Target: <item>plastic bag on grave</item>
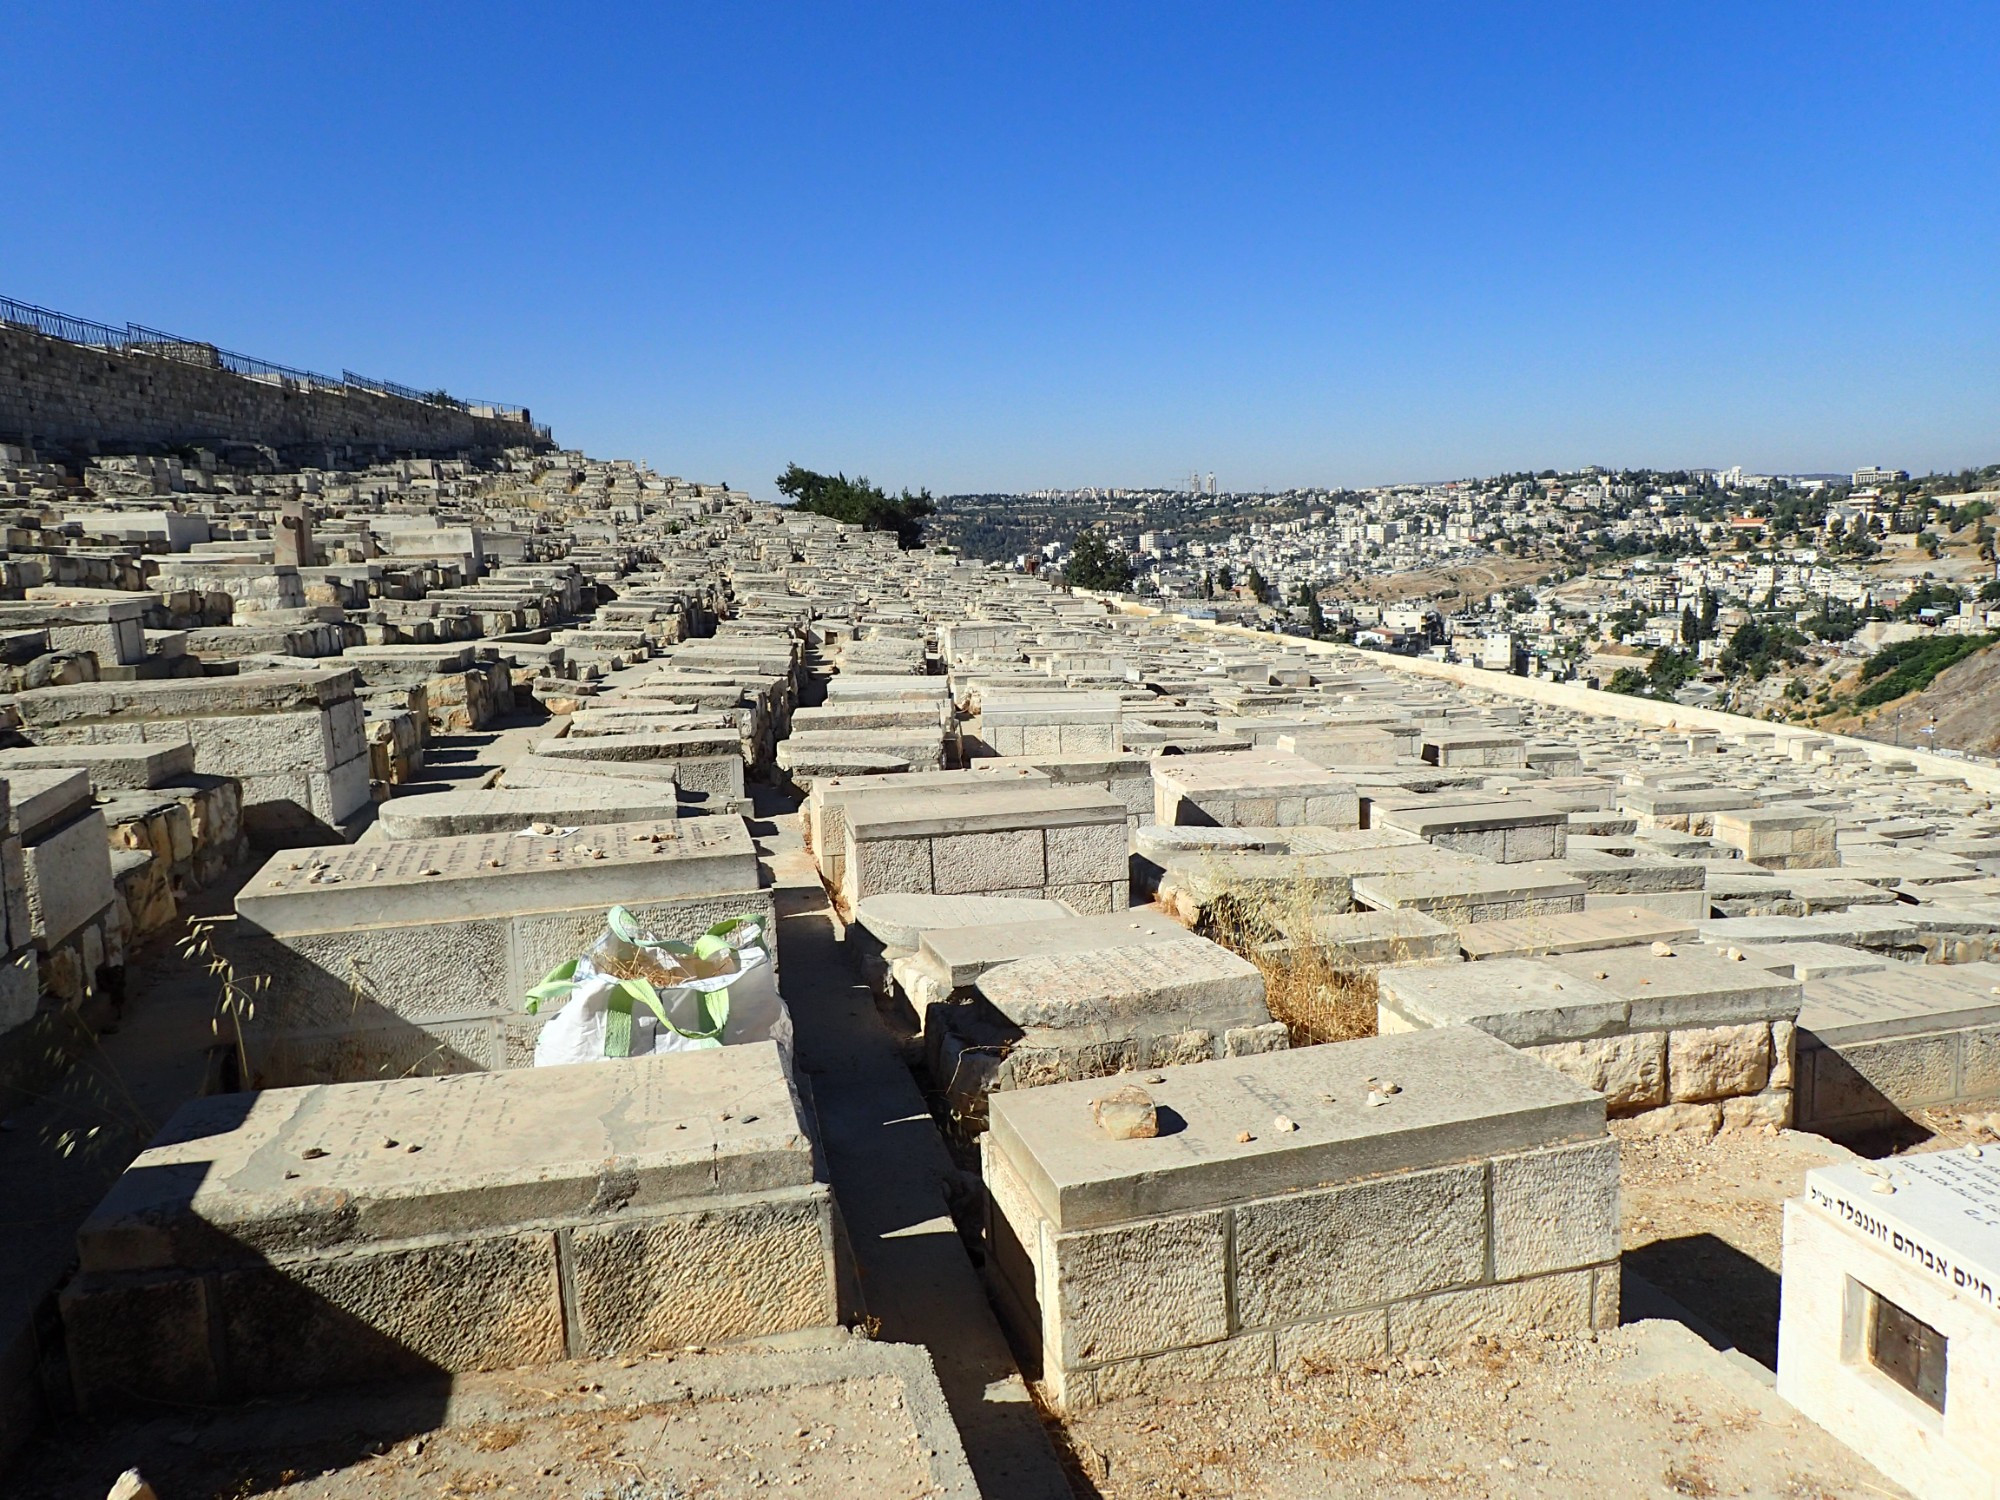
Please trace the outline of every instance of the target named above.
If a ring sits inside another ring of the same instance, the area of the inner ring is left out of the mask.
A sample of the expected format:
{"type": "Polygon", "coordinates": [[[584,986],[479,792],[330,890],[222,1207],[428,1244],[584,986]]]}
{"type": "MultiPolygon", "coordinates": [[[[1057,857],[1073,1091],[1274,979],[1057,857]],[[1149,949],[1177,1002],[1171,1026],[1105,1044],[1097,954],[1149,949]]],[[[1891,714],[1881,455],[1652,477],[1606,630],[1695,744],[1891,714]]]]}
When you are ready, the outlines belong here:
{"type": "Polygon", "coordinates": [[[776,988],[763,919],[750,915],[718,923],[692,942],[662,940],[640,929],[629,912],[615,907],[608,915],[604,934],[585,954],[551,972],[526,998],[531,1014],[546,1002],[566,997],[570,1002],[545,1026],[535,1053],[535,1066],[610,1059],[768,1040],[776,1043],[790,1066],[792,1023],[776,988]]]}

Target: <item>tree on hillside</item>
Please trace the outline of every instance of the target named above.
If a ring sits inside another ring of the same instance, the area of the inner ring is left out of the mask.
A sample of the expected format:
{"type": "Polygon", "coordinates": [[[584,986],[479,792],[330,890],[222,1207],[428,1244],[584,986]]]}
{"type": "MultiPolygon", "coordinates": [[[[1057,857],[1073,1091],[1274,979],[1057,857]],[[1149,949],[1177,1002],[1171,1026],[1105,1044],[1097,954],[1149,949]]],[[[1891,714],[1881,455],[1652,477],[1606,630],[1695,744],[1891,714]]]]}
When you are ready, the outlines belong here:
{"type": "Polygon", "coordinates": [[[1078,537],[1065,570],[1065,580],[1070,586],[1103,591],[1120,591],[1129,587],[1133,578],[1130,559],[1096,531],[1085,531],[1078,537]]]}
{"type": "Polygon", "coordinates": [[[895,532],[900,546],[908,550],[920,545],[924,520],[935,512],[935,505],[928,489],[913,495],[907,488],[894,498],[861,475],[850,481],[844,473],[828,476],[791,463],[775,482],[780,492],[792,498],[797,509],[874,530],[895,532]]]}

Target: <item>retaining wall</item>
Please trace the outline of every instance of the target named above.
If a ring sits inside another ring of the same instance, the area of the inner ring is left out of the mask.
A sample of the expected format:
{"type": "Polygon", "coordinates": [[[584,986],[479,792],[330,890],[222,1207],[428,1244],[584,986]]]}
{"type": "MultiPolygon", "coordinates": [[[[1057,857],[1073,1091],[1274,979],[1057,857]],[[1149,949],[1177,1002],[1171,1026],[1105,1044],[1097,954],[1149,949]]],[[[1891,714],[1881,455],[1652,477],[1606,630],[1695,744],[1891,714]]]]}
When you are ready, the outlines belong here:
{"type": "Polygon", "coordinates": [[[0,441],[24,441],[47,450],[77,447],[97,451],[233,442],[264,444],[286,455],[337,449],[404,454],[435,455],[523,446],[548,446],[527,419],[488,417],[395,396],[350,389],[301,389],[154,354],[120,353],[80,345],[9,325],[0,325],[0,441]]]}

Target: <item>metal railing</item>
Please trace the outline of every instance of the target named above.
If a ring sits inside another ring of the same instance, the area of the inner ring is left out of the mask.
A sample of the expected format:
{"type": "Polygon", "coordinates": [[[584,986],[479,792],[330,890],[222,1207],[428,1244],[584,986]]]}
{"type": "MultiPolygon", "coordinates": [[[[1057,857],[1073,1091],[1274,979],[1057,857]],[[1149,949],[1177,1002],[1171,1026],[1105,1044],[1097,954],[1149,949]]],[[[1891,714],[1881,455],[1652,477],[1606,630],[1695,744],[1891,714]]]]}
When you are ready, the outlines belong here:
{"type": "Polygon", "coordinates": [[[0,296],[0,322],[26,327],[49,336],[92,347],[120,348],[126,343],[126,331],[0,296]]]}
{"type": "Polygon", "coordinates": [[[189,339],[137,324],[114,327],[0,296],[0,322],[94,349],[166,358],[290,389],[341,392],[362,391],[459,411],[471,415],[526,423],[528,409],[506,404],[460,400],[441,390],[426,391],[344,370],[340,377],[287,366],[226,350],[206,341],[189,339]]]}

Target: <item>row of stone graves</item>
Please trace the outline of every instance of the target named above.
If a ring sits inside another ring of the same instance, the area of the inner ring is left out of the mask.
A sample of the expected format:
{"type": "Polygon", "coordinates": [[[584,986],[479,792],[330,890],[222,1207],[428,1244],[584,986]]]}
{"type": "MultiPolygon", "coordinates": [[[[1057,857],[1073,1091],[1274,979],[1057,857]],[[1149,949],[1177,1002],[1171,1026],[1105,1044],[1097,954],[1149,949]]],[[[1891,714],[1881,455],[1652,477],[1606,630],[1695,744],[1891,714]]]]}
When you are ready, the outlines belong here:
{"type": "MultiPolygon", "coordinates": [[[[317,480],[312,491],[92,498],[91,537],[148,506],[202,522],[143,532],[122,590],[23,583],[0,612],[20,662],[90,663],[6,697],[6,1025],[71,1011],[204,889],[240,879],[222,941],[234,975],[260,992],[239,1038],[245,1087],[188,1103],[82,1227],[61,1306],[67,1379],[88,1411],[614,1356],[630,1359],[865,1324],[807,1076],[789,1038],[536,1068],[537,1039],[563,1005],[522,999],[623,909],[645,930],[693,936],[736,917],[779,931],[772,850],[796,828],[842,944],[983,1190],[969,1233],[1018,1356],[1057,1413],[1181,1386],[1445,1351],[1477,1335],[1589,1336],[1621,1319],[1619,1147],[1608,1126],[1704,1141],[1724,1132],[1800,1129],[1857,1141],[1928,1108],[2000,1099],[2000,774],[1717,715],[1655,724],[1608,696],[1545,701],[1511,678],[1425,673],[1388,658],[1134,610],[735,495],[636,475],[571,490],[524,466],[437,489],[317,480]],[[473,783],[440,781],[449,743],[507,726],[503,763],[473,783]],[[212,625],[151,624],[220,596],[212,625]]],[[[1800,1408],[1920,1494],[1992,1493],[2000,1381],[2000,1146],[1816,1175],[1790,1215],[1778,1383],[1800,1408]]],[[[47,507],[8,533],[22,579],[85,547],[47,507]]],[[[788,1005],[814,992],[780,942],[774,968],[788,1005]]],[[[956,1439],[929,1432],[938,1475],[966,1470],[956,1439]]]]}

